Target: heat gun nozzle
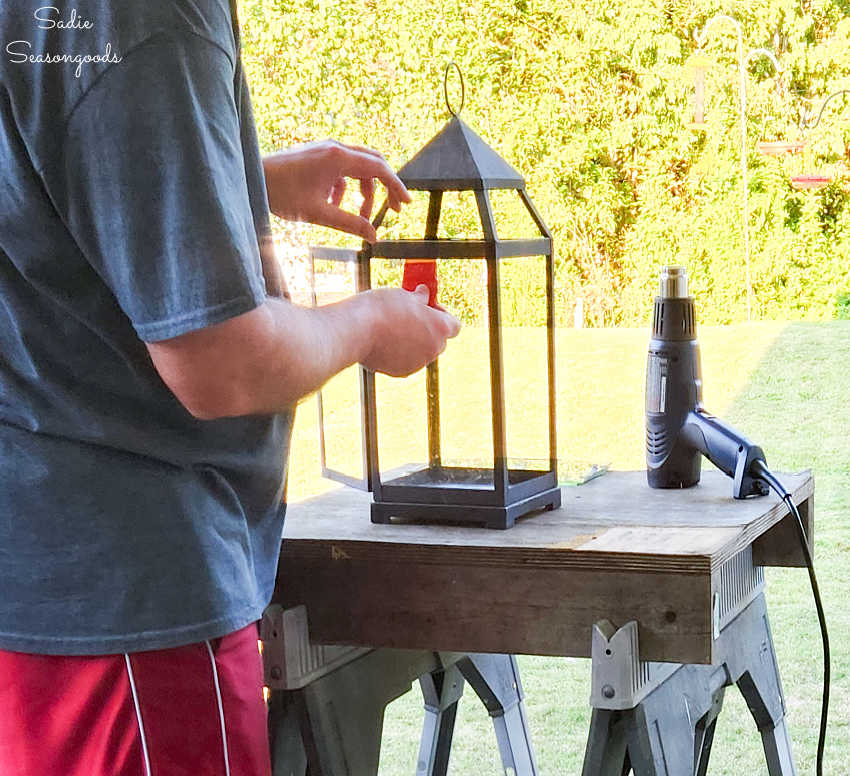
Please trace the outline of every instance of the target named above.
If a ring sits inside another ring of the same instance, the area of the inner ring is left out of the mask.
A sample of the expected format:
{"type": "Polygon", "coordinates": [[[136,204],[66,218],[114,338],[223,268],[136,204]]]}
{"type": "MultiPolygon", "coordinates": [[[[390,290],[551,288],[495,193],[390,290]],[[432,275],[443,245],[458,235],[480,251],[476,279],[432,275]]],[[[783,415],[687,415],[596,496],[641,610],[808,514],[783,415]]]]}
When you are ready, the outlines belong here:
{"type": "Polygon", "coordinates": [[[679,266],[666,266],[661,269],[659,288],[659,297],[662,299],[683,299],[688,297],[688,277],[686,268],[679,266]]]}

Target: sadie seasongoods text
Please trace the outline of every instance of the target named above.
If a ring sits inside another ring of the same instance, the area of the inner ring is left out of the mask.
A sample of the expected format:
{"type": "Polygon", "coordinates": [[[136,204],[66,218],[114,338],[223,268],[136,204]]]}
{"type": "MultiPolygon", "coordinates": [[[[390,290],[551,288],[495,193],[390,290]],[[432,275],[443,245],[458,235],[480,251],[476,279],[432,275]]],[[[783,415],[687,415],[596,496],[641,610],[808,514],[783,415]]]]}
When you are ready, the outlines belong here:
{"type": "MultiPolygon", "coordinates": [[[[101,53],[41,52],[34,51],[32,43],[27,40],[15,40],[6,44],[6,51],[11,62],[18,64],[75,64],[74,76],[79,78],[85,65],[95,63],[115,64],[122,61],[122,57],[113,51],[111,43],[107,43],[101,53]]],[[[37,28],[45,30],[53,29],[86,31],[94,29],[94,23],[79,16],[77,10],[73,8],[65,17],[57,6],[44,6],[36,9],[33,15],[37,28]]]]}

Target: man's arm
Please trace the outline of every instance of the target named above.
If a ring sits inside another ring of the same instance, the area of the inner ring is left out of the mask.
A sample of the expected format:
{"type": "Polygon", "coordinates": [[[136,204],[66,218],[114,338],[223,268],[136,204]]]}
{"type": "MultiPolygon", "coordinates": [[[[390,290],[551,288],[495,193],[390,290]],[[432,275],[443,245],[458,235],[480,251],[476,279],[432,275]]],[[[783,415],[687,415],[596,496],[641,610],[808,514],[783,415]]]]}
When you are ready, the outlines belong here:
{"type": "Polygon", "coordinates": [[[436,358],[445,347],[446,339],[457,335],[460,323],[449,314],[428,307],[428,289],[422,285],[414,294],[398,289],[383,289],[362,293],[338,303],[318,308],[307,308],[271,298],[254,310],[224,322],[147,346],[158,374],[188,411],[200,419],[278,412],[293,406],[299,399],[317,389],[335,373],[358,361],[373,369],[396,376],[411,374],[436,358]]]}
{"type": "MultiPolygon", "coordinates": [[[[408,375],[434,360],[459,330],[459,322],[443,310],[428,307],[428,289],[422,285],[414,294],[396,288],[364,292],[339,303],[319,308],[298,307],[285,300],[269,298],[260,307],[226,321],[169,339],[146,344],[154,365],[163,380],[189,412],[201,420],[282,411],[321,386],[328,378],[357,361],[375,370],[396,376],[408,375]]],[[[282,218],[306,221],[354,233],[368,240],[375,240],[375,231],[369,219],[374,201],[375,179],[386,187],[389,206],[397,210],[411,197],[380,153],[361,147],[325,141],[301,145],[266,157],[263,161],[271,211],[282,218]],[[340,208],[347,177],[359,180],[363,200],[358,215],[340,208]]]]}

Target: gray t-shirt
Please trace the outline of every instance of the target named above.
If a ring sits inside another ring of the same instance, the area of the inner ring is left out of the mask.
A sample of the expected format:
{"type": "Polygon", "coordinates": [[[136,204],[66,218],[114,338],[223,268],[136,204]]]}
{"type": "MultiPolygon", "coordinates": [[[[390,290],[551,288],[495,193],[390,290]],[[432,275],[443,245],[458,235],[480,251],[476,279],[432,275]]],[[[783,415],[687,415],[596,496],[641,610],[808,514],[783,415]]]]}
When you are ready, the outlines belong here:
{"type": "Polygon", "coordinates": [[[260,254],[270,249],[267,196],[228,0],[81,0],[56,8],[22,0],[4,0],[0,8],[0,531],[0,645],[2,649],[51,654],[96,654],[162,648],[220,636],[258,619],[272,592],[284,514],[283,485],[291,415],[200,421],[188,414],[159,378],[143,345],[211,325],[256,308],[266,297],[260,254]]]}

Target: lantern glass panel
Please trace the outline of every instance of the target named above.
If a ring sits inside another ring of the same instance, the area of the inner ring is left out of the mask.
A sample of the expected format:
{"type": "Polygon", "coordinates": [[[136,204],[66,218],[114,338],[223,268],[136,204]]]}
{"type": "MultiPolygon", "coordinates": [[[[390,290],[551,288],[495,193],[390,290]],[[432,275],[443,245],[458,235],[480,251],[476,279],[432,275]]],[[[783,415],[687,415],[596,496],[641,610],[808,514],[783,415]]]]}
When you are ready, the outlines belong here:
{"type": "MultiPolygon", "coordinates": [[[[403,206],[400,212],[389,210],[385,214],[378,231],[380,240],[398,240],[418,236],[422,229],[422,225],[426,223],[429,201],[428,192],[410,190],[411,201],[403,206]]],[[[399,268],[399,277],[401,277],[401,269],[399,268]]]]}
{"type": "Polygon", "coordinates": [[[379,458],[382,477],[406,473],[427,466],[428,456],[427,426],[425,421],[427,409],[426,375],[423,369],[405,378],[394,378],[380,373],[376,374],[376,390],[378,413],[379,458]]]}
{"type": "MultiPolygon", "coordinates": [[[[320,429],[321,461],[324,475],[351,485],[366,487],[367,471],[364,444],[364,428],[360,370],[359,365],[352,365],[332,377],[322,388],[317,396],[320,429]]],[[[356,263],[352,262],[315,259],[313,263],[312,280],[312,303],[316,306],[322,306],[339,301],[356,293],[356,263]]]]}
{"type": "MultiPolygon", "coordinates": [[[[439,259],[437,263],[438,301],[464,322],[461,331],[438,359],[435,368],[426,368],[407,378],[395,378],[376,374],[377,442],[381,482],[385,487],[394,485],[494,490],[494,469],[486,274],[486,262],[482,259],[439,259]],[[437,392],[430,406],[437,411],[429,413],[429,388],[436,378],[437,392]]],[[[404,262],[382,259],[371,259],[371,282],[373,288],[400,285],[404,262]]]]}
{"type": "Polygon", "coordinates": [[[546,260],[544,256],[503,259],[500,264],[503,369],[504,373],[506,447],[511,481],[516,479],[514,472],[527,470],[545,472],[550,466],[546,277],[546,260]]]}
{"type": "Polygon", "coordinates": [[[321,394],[321,410],[324,429],[324,467],[357,481],[363,480],[366,476],[366,461],[364,456],[363,433],[359,365],[353,365],[339,373],[323,386],[321,394]]]}
{"type": "Polygon", "coordinates": [[[442,207],[438,232],[438,236],[452,239],[462,239],[479,240],[483,239],[483,231],[474,191],[444,191],[442,197],[442,207]]]}
{"type": "Polygon", "coordinates": [[[541,237],[541,231],[535,223],[516,190],[503,189],[490,191],[489,196],[498,235],[502,239],[532,239],[541,237]]]}

